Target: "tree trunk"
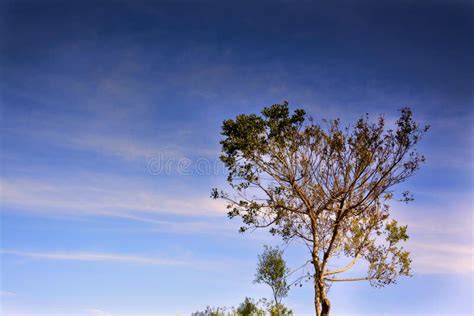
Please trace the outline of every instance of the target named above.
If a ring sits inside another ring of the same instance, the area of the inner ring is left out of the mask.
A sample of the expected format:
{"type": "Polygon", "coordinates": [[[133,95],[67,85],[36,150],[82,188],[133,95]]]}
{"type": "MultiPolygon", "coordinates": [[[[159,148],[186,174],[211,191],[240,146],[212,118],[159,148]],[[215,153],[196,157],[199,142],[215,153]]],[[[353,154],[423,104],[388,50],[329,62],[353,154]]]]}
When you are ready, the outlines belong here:
{"type": "Polygon", "coordinates": [[[326,297],[322,300],[321,305],[321,316],[329,316],[330,308],[330,302],[328,298],[326,297]]]}
{"type": "Polygon", "coordinates": [[[316,316],[322,316],[321,305],[321,289],[319,281],[321,278],[321,274],[319,262],[318,252],[317,231],[317,227],[315,218],[311,216],[311,221],[312,231],[314,242],[313,240],[312,258],[312,262],[314,269],[314,300],[315,310],[316,316]]]}
{"type": "Polygon", "coordinates": [[[314,300],[315,310],[316,316],[321,316],[320,302],[319,297],[319,289],[316,273],[314,276],[314,300]]]}
{"type": "Polygon", "coordinates": [[[280,304],[280,302],[279,304],[276,293],[274,292],[275,307],[277,312],[277,315],[280,316],[281,314],[280,307],[281,309],[280,304]]]}
{"type": "Polygon", "coordinates": [[[330,302],[326,295],[324,280],[320,279],[319,282],[321,306],[321,316],[329,316],[330,310],[330,302]]]}
{"type": "Polygon", "coordinates": [[[330,314],[330,306],[331,308],[330,301],[326,295],[324,282],[320,279],[316,278],[316,275],[315,278],[314,286],[315,290],[315,304],[316,316],[329,316],[330,314]]]}

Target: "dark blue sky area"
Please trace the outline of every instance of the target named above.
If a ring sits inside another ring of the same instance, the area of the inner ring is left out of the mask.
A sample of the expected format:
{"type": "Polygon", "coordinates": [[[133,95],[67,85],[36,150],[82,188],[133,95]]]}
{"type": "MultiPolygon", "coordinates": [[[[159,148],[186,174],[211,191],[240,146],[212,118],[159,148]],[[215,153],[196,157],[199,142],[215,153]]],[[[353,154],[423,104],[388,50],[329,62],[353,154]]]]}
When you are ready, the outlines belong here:
{"type": "MultiPolygon", "coordinates": [[[[472,33],[473,29],[472,3],[468,1],[381,1],[376,3],[365,1],[337,1],[332,3],[271,1],[258,3],[194,1],[98,2],[60,1],[51,3],[40,1],[8,1],[3,4],[2,51],[2,63],[7,76],[18,67],[56,63],[62,71],[87,72],[92,66],[102,70],[115,66],[117,54],[124,50],[133,49],[158,63],[157,56],[164,58],[169,66],[192,62],[184,57],[188,54],[199,55],[198,62],[224,62],[242,68],[244,78],[248,67],[260,68],[270,64],[286,71],[295,83],[317,89],[324,84],[314,72],[323,73],[330,82],[336,77],[341,79],[339,90],[347,89],[341,83],[375,81],[393,86],[408,86],[413,91],[453,98],[459,102],[450,105],[462,112],[468,106],[472,89],[473,49],[472,33]],[[57,60],[57,52],[74,43],[80,51],[79,56],[63,56],[63,60],[57,60]]],[[[441,112],[446,104],[439,104],[436,109],[441,112]]],[[[148,70],[152,73],[156,70],[152,62],[148,70]]]]}

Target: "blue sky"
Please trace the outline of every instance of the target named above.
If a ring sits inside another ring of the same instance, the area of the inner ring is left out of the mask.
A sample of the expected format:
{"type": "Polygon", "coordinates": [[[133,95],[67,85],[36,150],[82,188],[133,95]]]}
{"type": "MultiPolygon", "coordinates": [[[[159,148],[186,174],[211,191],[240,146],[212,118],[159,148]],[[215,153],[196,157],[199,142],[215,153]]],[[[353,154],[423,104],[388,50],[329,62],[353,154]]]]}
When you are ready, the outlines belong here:
{"type": "MultiPolygon", "coordinates": [[[[410,205],[393,204],[394,216],[409,226],[411,237],[407,245],[414,259],[414,276],[384,289],[375,289],[364,283],[336,284],[330,291],[334,315],[472,315],[473,201],[473,5],[467,1],[338,1],[334,2],[284,1],[241,2],[179,1],[3,1],[0,5],[1,71],[1,280],[0,313],[6,315],[186,315],[207,305],[237,305],[246,297],[270,297],[269,289],[252,283],[257,257],[264,244],[282,244],[264,232],[242,235],[237,232],[238,221],[226,219],[224,204],[208,199],[212,186],[226,188],[225,175],[216,162],[219,152],[219,132],[222,121],[241,113],[257,113],[265,106],[288,100],[292,108],[302,107],[315,118],[340,118],[347,124],[366,112],[394,119],[399,108],[411,105],[418,120],[433,126],[419,148],[428,160],[420,172],[403,186],[415,194],[416,201],[410,205]],[[157,161],[168,162],[168,172],[156,172],[157,161]],[[212,169],[208,172],[202,162],[208,162],[212,169]]],[[[309,285],[292,290],[285,302],[299,315],[312,314],[312,289],[309,285]]],[[[298,244],[288,245],[285,256],[292,268],[305,261],[305,250],[298,244]]]]}

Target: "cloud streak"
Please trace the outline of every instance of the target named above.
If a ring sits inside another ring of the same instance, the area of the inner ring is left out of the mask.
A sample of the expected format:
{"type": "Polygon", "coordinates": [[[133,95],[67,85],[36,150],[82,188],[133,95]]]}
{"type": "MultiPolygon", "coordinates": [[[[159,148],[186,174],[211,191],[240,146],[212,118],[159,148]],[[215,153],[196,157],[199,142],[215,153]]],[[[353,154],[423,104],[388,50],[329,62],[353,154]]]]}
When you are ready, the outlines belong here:
{"type": "Polygon", "coordinates": [[[112,314],[100,309],[94,308],[90,309],[85,310],[85,312],[92,315],[101,316],[112,316],[112,314]]]}
{"type": "Polygon", "coordinates": [[[402,204],[394,205],[394,212],[393,216],[403,224],[407,224],[410,238],[405,247],[410,251],[413,262],[413,269],[415,274],[474,274],[473,260],[474,252],[472,241],[472,233],[473,221],[471,212],[472,206],[471,197],[464,192],[434,191],[419,192],[420,197],[428,202],[423,203],[417,202],[413,205],[406,205],[402,204]]]}
{"type": "Polygon", "coordinates": [[[474,248],[471,246],[447,243],[437,243],[415,242],[411,242],[409,248],[412,252],[414,270],[415,274],[463,274],[474,275],[474,268],[473,264],[474,248]]]}
{"type": "Polygon", "coordinates": [[[186,264],[186,261],[174,260],[152,257],[133,255],[128,255],[108,253],[84,252],[28,252],[12,250],[1,250],[0,253],[7,255],[13,255],[21,257],[39,260],[68,261],[99,262],[120,263],[141,265],[162,266],[177,266],[186,264]]]}
{"type": "Polygon", "coordinates": [[[196,197],[188,196],[184,198],[180,196],[165,194],[142,183],[134,183],[129,179],[112,178],[108,179],[101,179],[101,175],[97,175],[92,179],[64,181],[25,178],[21,179],[0,179],[1,197],[3,207],[17,208],[34,213],[70,215],[92,215],[125,217],[134,214],[166,214],[204,216],[216,216],[223,215],[225,211],[224,203],[204,197],[196,197]]]}

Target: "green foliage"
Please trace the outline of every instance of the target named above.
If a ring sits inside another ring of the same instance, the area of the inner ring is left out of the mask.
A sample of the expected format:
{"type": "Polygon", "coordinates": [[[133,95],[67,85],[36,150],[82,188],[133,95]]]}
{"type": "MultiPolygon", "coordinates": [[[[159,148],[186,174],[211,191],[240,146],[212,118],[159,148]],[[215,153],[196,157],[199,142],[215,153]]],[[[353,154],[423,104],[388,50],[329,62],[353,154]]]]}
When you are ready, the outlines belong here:
{"type": "Polygon", "coordinates": [[[226,308],[220,307],[213,307],[207,306],[205,310],[201,312],[197,311],[191,314],[191,316],[222,316],[233,315],[231,314],[226,314],[225,312],[226,308]]]}
{"type": "Polygon", "coordinates": [[[264,298],[258,302],[262,305],[262,309],[266,310],[266,313],[263,315],[278,316],[292,316],[293,314],[292,310],[287,307],[281,303],[277,304],[273,301],[272,300],[268,300],[264,298]]]}
{"type": "Polygon", "coordinates": [[[197,311],[191,314],[193,316],[264,316],[268,315],[273,316],[291,316],[293,315],[292,311],[285,306],[281,304],[276,305],[272,302],[265,299],[262,299],[256,302],[250,298],[246,297],[242,303],[236,308],[217,307],[213,307],[207,306],[205,310],[201,312],[197,311]]]}
{"type": "Polygon", "coordinates": [[[260,255],[254,282],[267,284],[271,287],[276,306],[281,303],[281,299],[287,296],[289,288],[287,282],[286,277],[289,271],[282,256],[283,253],[281,249],[264,246],[264,252],[260,255]]]}
{"type": "Polygon", "coordinates": [[[285,306],[281,304],[279,304],[277,305],[271,306],[269,310],[269,315],[272,316],[292,316],[293,314],[292,310],[289,309],[285,306]]]}
{"type": "Polygon", "coordinates": [[[398,222],[396,220],[392,220],[390,223],[386,224],[386,228],[387,234],[386,240],[391,244],[395,244],[401,240],[406,241],[409,237],[406,232],[407,232],[407,225],[403,226],[398,226],[398,222]]]}
{"type": "Polygon", "coordinates": [[[398,275],[410,276],[411,264],[410,253],[402,248],[396,246],[397,243],[408,240],[409,236],[407,234],[407,225],[403,226],[398,226],[398,222],[395,220],[390,221],[392,222],[386,224],[384,233],[387,245],[378,246],[378,249],[373,249],[372,253],[376,255],[369,258],[370,265],[369,270],[374,277],[372,278],[371,283],[376,286],[383,286],[395,282],[398,275]]]}
{"type": "Polygon", "coordinates": [[[237,315],[242,316],[264,316],[265,314],[264,310],[260,309],[257,305],[251,298],[246,297],[244,301],[239,306],[236,311],[237,315]]]}

